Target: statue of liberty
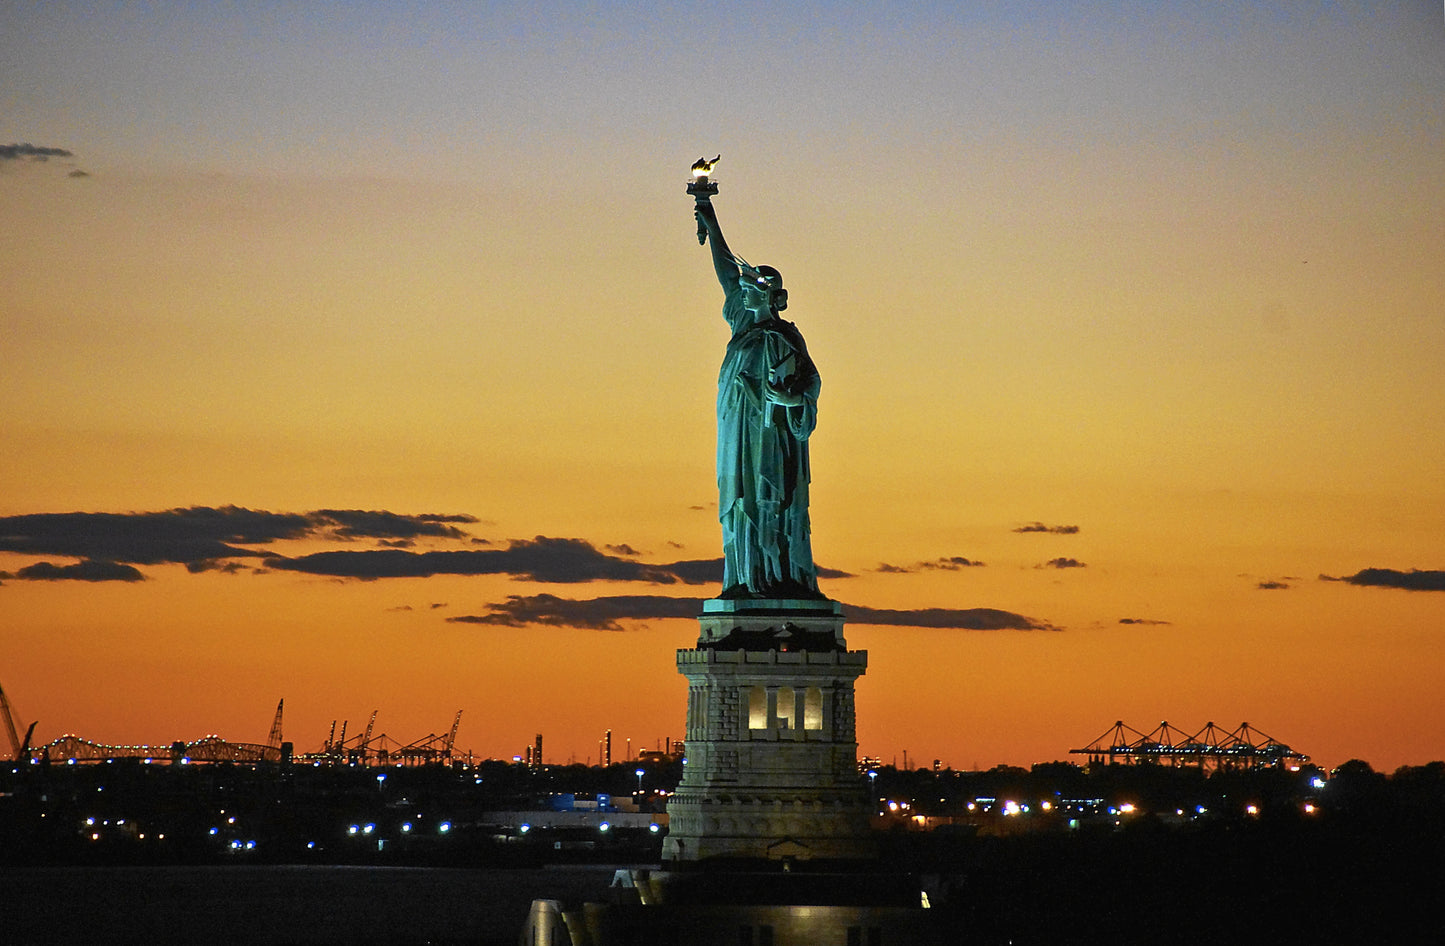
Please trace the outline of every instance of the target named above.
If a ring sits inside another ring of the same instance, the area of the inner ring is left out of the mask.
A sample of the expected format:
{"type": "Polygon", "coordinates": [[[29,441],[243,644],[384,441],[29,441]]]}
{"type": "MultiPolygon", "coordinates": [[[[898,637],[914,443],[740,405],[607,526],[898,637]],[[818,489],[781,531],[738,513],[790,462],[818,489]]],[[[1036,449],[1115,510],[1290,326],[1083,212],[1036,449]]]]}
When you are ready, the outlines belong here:
{"type": "Polygon", "coordinates": [[[769,266],[754,267],[728,250],[709,196],[717,189],[700,173],[701,185],[688,188],[695,196],[699,239],[710,243],[715,270],[725,295],[723,315],[732,332],[719,374],[717,402],[717,473],[724,556],[723,598],[819,599],[811,550],[808,499],[810,473],[807,441],[815,427],[820,378],[797,328],[777,315],[788,306],[780,272],[769,266]]]}

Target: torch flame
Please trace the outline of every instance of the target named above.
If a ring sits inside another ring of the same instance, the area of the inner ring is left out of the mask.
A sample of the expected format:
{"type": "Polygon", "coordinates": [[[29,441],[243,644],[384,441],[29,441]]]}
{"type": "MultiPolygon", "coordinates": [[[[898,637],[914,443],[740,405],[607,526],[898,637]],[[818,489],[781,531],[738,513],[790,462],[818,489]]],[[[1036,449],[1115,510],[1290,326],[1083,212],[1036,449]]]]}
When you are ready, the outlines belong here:
{"type": "Polygon", "coordinates": [[[695,179],[704,179],[709,176],[713,168],[720,159],[720,154],[710,161],[704,157],[699,159],[692,167],[692,173],[695,179]]]}

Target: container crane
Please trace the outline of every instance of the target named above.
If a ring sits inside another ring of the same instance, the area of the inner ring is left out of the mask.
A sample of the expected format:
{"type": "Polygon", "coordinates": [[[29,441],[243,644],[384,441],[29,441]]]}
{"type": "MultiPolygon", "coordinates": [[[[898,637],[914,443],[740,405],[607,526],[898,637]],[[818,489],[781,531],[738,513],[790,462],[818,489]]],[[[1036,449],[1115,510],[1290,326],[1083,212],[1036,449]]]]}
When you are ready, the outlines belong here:
{"type": "Polygon", "coordinates": [[[0,686],[0,715],[3,715],[6,729],[15,761],[21,761],[28,752],[32,736],[38,721],[30,724],[22,741],[18,735],[10,703],[4,692],[0,686]]]}
{"type": "Polygon", "coordinates": [[[282,721],[284,702],[284,698],[278,702],[274,719],[267,742],[268,747],[280,750],[282,743],[282,721]]]}

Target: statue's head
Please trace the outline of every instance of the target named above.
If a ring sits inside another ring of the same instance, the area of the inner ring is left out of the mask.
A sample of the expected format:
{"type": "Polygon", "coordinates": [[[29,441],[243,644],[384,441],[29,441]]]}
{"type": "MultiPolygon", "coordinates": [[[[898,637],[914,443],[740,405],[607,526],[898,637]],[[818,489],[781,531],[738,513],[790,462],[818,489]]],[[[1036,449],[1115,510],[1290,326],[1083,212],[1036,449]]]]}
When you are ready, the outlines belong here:
{"type": "Polygon", "coordinates": [[[788,294],[783,285],[781,273],[771,266],[763,265],[755,268],[745,267],[740,269],[740,284],[746,289],[754,289],[766,295],[768,308],[780,312],[787,308],[788,294]]]}

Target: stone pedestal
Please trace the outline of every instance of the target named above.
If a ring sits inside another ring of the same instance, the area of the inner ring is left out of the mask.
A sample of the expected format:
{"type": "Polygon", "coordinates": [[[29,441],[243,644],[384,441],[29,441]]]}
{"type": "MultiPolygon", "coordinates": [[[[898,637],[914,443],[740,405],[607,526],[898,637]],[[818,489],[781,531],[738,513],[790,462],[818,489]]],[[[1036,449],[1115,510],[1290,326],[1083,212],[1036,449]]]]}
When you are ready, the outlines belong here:
{"type": "Polygon", "coordinates": [[[829,600],[706,600],[697,647],[677,652],[677,666],[689,682],[685,776],[668,805],[669,833],[663,851],[664,860],[682,862],[719,858],[863,860],[872,854],[867,828],[871,802],[856,763],[854,681],[866,671],[867,654],[845,649],[841,606],[829,600]]]}

